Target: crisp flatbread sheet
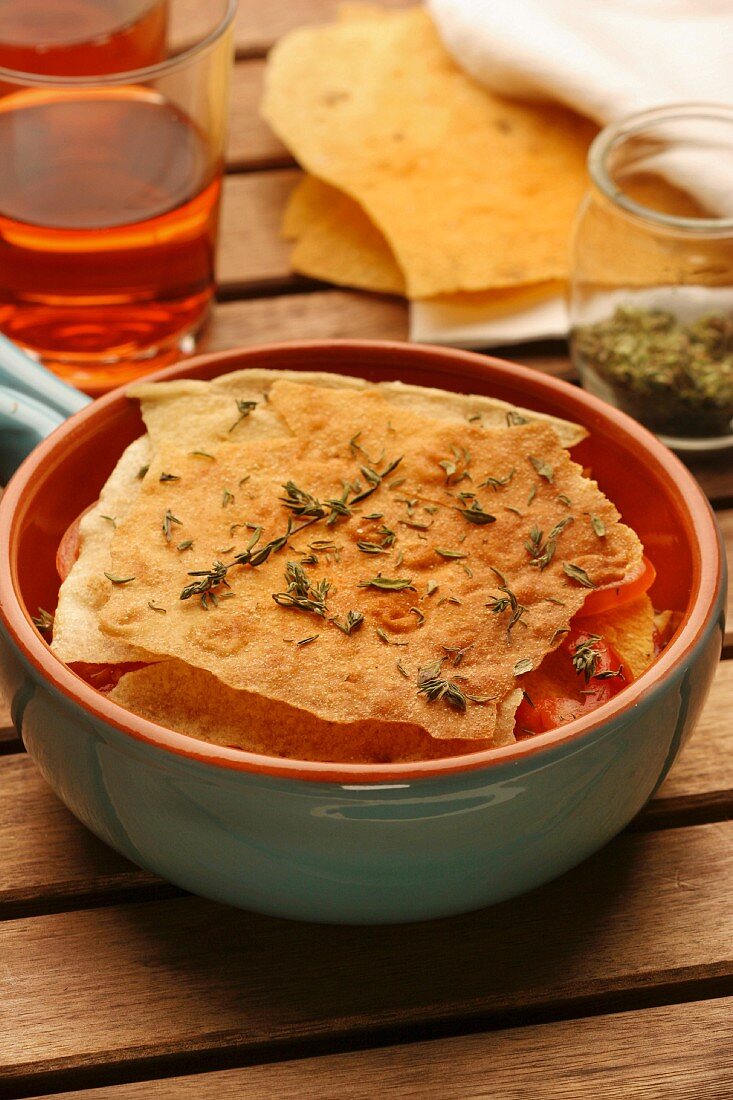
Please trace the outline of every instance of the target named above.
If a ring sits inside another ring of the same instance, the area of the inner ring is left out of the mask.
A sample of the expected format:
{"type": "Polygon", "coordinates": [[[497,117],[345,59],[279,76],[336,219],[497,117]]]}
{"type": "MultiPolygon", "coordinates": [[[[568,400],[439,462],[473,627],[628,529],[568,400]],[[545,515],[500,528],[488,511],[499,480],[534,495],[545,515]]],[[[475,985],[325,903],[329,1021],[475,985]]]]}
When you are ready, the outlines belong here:
{"type": "Polygon", "coordinates": [[[308,384],[321,389],[375,392],[391,404],[426,416],[489,428],[506,428],[508,417],[546,423],[552,426],[563,446],[569,449],[587,436],[587,431],[580,425],[485,396],[464,394],[395,382],[370,383],[363,379],[330,373],[249,369],[225,374],[209,382],[185,380],[163,383],[139,383],[130,388],[129,395],[140,400],[144,419],[154,448],[166,443],[189,444],[192,450],[235,444],[243,439],[268,438],[291,434],[288,426],[268,400],[272,386],[282,380],[308,384]],[[254,401],[257,405],[245,418],[239,419],[236,402],[254,401]]]}
{"type": "Polygon", "coordinates": [[[81,521],[79,533],[79,553],[76,563],[61,586],[54,621],[52,649],[60,659],[66,662],[103,663],[124,663],[144,659],[144,654],[133,644],[99,633],[99,612],[108,599],[110,583],[105,574],[112,570],[110,549],[116,523],[122,520],[135,501],[139,486],[138,472],[149,461],[150,449],[147,437],[141,437],[128,447],[101,492],[99,499],[81,521]]]}
{"type": "Polygon", "coordinates": [[[418,7],[381,16],[297,30],[283,37],[269,56],[262,112],[267,121],[307,171],[356,201],[386,240],[405,279],[407,295],[413,299],[454,292],[520,286],[566,277],[569,233],[586,184],[586,153],[596,127],[562,107],[524,104],[494,95],[467,76],[448,55],[426,10],[418,7]]]}
{"type": "Polygon", "coordinates": [[[281,379],[268,389],[267,412],[285,423],[289,436],[230,440],[206,459],[168,443],[158,445],[134,506],[113,534],[113,574],[134,580],[113,586],[101,617],[103,631],[159,657],[175,658],[213,674],[225,685],[308,711],[314,722],[347,723],[362,720],[419,727],[435,738],[511,740],[514,709],[521,696],[521,676],[555,646],[592,586],[618,582],[638,567],[642,549],[635,534],[618,522],[617,510],[569,458],[552,428],[539,422],[496,431],[467,422],[423,416],[390,401],[377,389],[325,389],[281,379]],[[179,599],[192,571],[211,570],[214,560],[229,562],[244,549],[254,526],[263,528],[258,546],[284,535],[290,510],[280,500],[290,479],[320,501],[342,499],[345,485],[369,485],[368,469],[381,470],[401,456],[400,464],[346,522],[318,520],[255,568],[237,564],[226,575],[231,588],[217,587],[218,605],[203,609],[198,599],[179,599]],[[312,585],[330,581],[324,616],[287,606],[287,562],[317,559],[303,566],[312,585]],[[465,712],[419,690],[420,673],[438,661],[441,675],[465,695],[465,712]],[[536,566],[524,543],[558,527],[554,552],[544,571],[536,566]],[[364,615],[362,627],[346,636],[330,620],[345,621],[350,610],[364,615]],[[510,609],[495,608],[508,592],[525,610],[509,632],[510,609]],[[496,522],[472,522],[466,511],[477,507],[496,516],[496,522]],[[378,576],[407,583],[399,592],[380,589],[378,576]],[[166,512],[176,517],[175,537],[167,542],[163,529],[166,512]],[[603,522],[604,536],[597,535],[590,516],[603,522]],[[193,541],[189,550],[177,550],[177,540],[193,541]]]}
{"type": "MultiPolygon", "coordinates": [[[[306,712],[282,702],[274,712],[270,700],[249,692],[232,689],[207,672],[195,669],[182,662],[166,660],[124,675],[109,697],[150,721],[217,745],[235,747],[260,754],[305,760],[346,763],[396,763],[456,755],[491,747],[492,742],[434,739],[418,727],[391,725],[369,720],[349,724],[320,722],[314,726],[306,712]]],[[[585,629],[610,641],[636,679],[653,663],[655,618],[650,598],[645,595],[625,606],[582,620],[585,629]]],[[[541,667],[525,676],[525,691],[530,698],[550,698],[563,692],[574,693],[580,689],[576,675],[569,673],[568,657],[552,652],[543,661],[541,667]]]]}
{"type": "Polygon", "coordinates": [[[227,686],[210,673],[176,660],[165,660],[124,676],[110,694],[111,699],[150,721],[214,744],[232,747],[266,755],[305,760],[346,763],[391,763],[429,759],[472,752],[492,745],[492,741],[436,740],[418,725],[367,719],[351,722],[314,722],[308,711],[281,701],[275,708],[267,697],[227,686]]]}
{"type": "MultiPolygon", "coordinates": [[[[206,465],[208,451],[246,439],[258,441],[292,434],[285,420],[267,403],[268,392],[277,380],[288,379],[328,388],[346,389],[357,392],[372,388],[365,380],[327,373],[280,371],[254,369],[233,372],[208,382],[185,380],[167,383],[140,383],[128,391],[132,398],[140,398],[149,435],[130,445],[96,503],[81,523],[79,559],[61,589],[52,646],[63,661],[97,664],[123,663],[141,660],[141,648],[100,634],[97,621],[99,610],[108,597],[110,583],[104,574],[112,572],[109,547],[115,530],[111,520],[121,519],[132,506],[140,489],[139,471],[150,461],[151,449],[169,443],[187,446],[199,465],[206,465]],[[238,402],[256,405],[243,416],[238,402]]],[[[508,414],[551,424],[565,446],[573,446],[587,434],[582,427],[561,419],[515,407],[493,399],[394,383],[379,383],[377,389],[389,402],[438,418],[491,426],[503,426],[508,414]]]]}

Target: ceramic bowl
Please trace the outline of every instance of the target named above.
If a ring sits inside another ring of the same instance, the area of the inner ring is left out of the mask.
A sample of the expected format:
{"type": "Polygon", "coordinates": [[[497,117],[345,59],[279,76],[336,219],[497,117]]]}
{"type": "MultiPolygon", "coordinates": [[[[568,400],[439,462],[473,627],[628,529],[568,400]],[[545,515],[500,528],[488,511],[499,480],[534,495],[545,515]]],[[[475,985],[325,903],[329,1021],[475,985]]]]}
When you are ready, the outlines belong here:
{"type": "Polygon", "coordinates": [[[31,453],[13,478],[0,505],[0,682],[27,748],[48,783],[82,823],[127,858],[183,888],[216,900],[278,916],[328,922],[375,923],[433,918],[486,906],[531,889],[574,866],[622,830],[658,788],[696,723],[720,656],[726,583],[720,537],[712,511],[694,479],[675,457],[635,422],[579,389],[531,370],[470,353],[395,344],[333,341],[269,346],[199,358],[154,376],[209,378],[233,369],[256,367],[324,370],[494,396],[581,422],[592,434],[574,453],[592,472],[643,541],[659,572],[652,594],[656,606],[682,611],[681,628],[651,669],[596,712],[554,731],[494,751],[415,764],[352,766],[281,760],[207,745],[134,716],[96,692],[55,658],[30,622],[37,608],[56,605],[55,550],[67,525],[94,500],[125,446],[143,430],[137,405],[117,390],[72,417],[31,453]]]}

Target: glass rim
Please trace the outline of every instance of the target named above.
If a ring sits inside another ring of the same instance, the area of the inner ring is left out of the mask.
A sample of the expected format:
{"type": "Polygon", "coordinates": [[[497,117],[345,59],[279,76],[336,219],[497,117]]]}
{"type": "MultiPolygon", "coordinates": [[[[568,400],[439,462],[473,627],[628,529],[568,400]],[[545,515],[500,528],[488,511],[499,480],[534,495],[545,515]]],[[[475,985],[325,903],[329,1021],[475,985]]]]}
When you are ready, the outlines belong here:
{"type": "Polygon", "coordinates": [[[167,74],[177,69],[198,55],[205,52],[218,42],[231,26],[238,7],[238,0],[223,0],[224,10],[219,21],[206,35],[179,54],[150,66],[118,72],[79,76],[55,76],[51,74],[40,74],[0,67],[0,80],[28,88],[90,88],[143,83],[167,74]]]}
{"type": "Polygon", "coordinates": [[[657,123],[695,119],[717,120],[733,124],[733,106],[722,103],[709,103],[682,102],[632,113],[604,127],[591,143],[588,154],[588,170],[592,182],[612,204],[646,223],[692,235],[709,235],[733,231],[733,216],[715,217],[685,217],[663,213],[633,200],[611,178],[607,166],[608,156],[630,137],[640,133],[657,123]]]}

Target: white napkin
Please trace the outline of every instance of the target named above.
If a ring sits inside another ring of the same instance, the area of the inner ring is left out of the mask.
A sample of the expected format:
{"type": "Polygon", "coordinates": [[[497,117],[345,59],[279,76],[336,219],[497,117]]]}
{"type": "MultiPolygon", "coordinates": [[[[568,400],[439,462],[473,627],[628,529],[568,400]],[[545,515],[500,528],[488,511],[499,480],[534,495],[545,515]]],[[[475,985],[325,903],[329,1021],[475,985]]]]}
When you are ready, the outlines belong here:
{"type": "MultiPolygon", "coordinates": [[[[469,74],[498,93],[525,99],[558,101],[602,124],[646,108],[687,101],[733,103],[733,0],[426,0],[448,52],[469,74]]],[[[485,347],[566,333],[567,319],[563,302],[556,298],[553,303],[502,319],[500,323],[481,319],[480,312],[453,318],[450,311],[421,302],[411,306],[411,336],[412,340],[485,347]]]]}

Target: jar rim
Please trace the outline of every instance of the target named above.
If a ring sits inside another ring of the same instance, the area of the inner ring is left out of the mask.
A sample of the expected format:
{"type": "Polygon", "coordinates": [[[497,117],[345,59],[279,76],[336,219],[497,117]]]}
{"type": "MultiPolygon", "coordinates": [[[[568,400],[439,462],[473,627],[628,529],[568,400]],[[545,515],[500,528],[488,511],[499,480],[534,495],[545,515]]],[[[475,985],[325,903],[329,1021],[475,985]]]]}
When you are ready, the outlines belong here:
{"type": "Polygon", "coordinates": [[[625,117],[604,127],[592,142],[588,154],[588,170],[592,181],[609,201],[635,217],[647,223],[693,235],[709,235],[733,231],[733,216],[715,217],[685,217],[661,212],[633,200],[614,182],[608,169],[608,159],[611,153],[629,138],[642,132],[656,123],[698,119],[724,121],[733,125],[733,107],[722,103],[697,103],[685,102],[640,111],[625,117]]]}

